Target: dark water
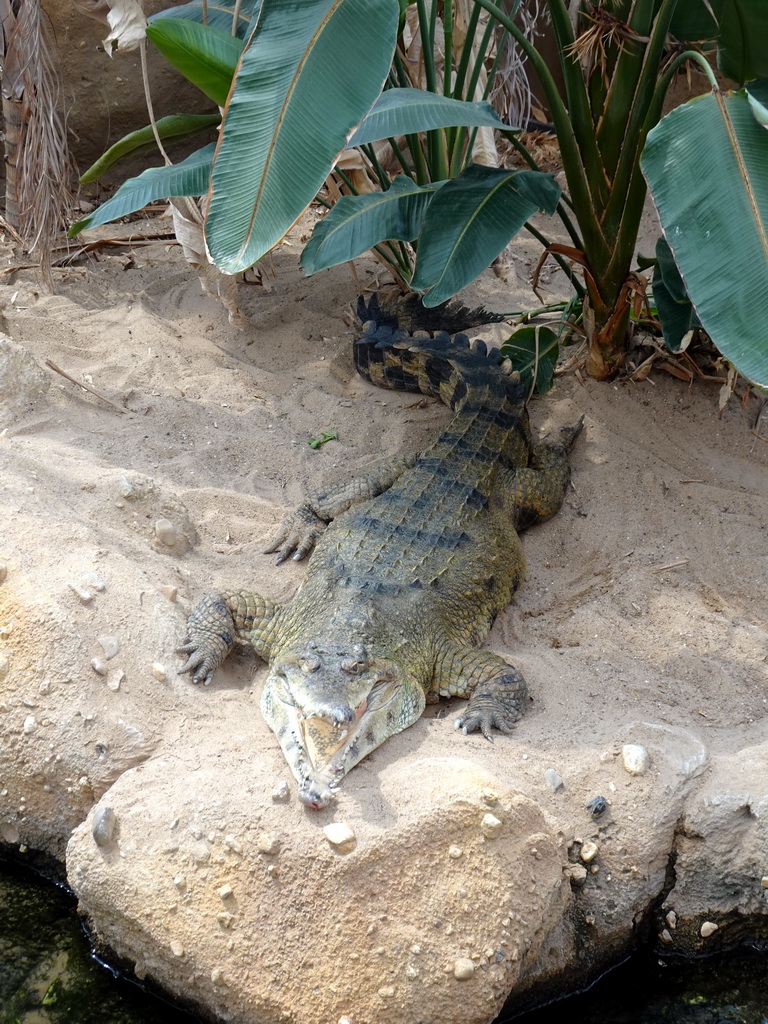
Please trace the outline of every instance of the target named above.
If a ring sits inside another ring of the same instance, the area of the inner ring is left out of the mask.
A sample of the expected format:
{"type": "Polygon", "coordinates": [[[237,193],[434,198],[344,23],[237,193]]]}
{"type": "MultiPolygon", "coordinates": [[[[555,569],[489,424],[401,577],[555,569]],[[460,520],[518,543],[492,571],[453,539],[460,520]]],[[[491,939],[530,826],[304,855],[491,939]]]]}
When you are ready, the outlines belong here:
{"type": "MultiPolygon", "coordinates": [[[[197,1019],[141,990],[138,986],[114,975],[94,959],[76,915],[74,898],[64,890],[0,859],[0,1024],[198,1024],[197,1019]]],[[[649,952],[641,952],[600,981],[589,992],[514,1019],[515,1024],[745,1024],[768,1024],[768,949],[742,949],[710,961],[662,962],[649,952]]],[[[502,1015],[496,1024],[504,1024],[514,1018],[502,1015]]]]}
{"type": "MultiPolygon", "coordinates": [[[[608,974],[588,992],[514,1019],[515,1024],[655,1024],[768,1024],[768,949],[742,948],[716,958],[691,961],[661,961],[650,952],[639,952],[623,965],[608,974]]],[[[502,1015],[495,1024],[503,1024],[512,1019],[502,1015]]]]}
{"type": "Polygon", "coordinates": [[[91,956],[89,945],[76,914],[74,898],[64,890],[28,872],[0,860],[0,1024],[196,1024],[197,1019],[145,993],[136,985],[116,977],[91,956]]]}

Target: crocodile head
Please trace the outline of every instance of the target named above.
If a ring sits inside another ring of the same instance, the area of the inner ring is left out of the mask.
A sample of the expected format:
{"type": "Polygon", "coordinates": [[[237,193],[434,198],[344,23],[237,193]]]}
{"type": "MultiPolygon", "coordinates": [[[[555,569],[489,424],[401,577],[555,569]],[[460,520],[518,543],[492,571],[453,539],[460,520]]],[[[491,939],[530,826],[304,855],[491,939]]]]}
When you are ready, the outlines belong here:
{"type": "Polygon", "coordinates": [[[262,695],[261,707],[266,721],[277,737],[284,754],[299,784],[298,795],[303,802],[316,809],[323,808],[331,802],[342,778],[352,767],[389,737],[409,726],[420,717],[425,705],[425,695],[417,681],[392,660],[370,656],[363,645],[355,642],[346,647],[311,642],[297,654],[283,652],[273,664],[262,695]]]}

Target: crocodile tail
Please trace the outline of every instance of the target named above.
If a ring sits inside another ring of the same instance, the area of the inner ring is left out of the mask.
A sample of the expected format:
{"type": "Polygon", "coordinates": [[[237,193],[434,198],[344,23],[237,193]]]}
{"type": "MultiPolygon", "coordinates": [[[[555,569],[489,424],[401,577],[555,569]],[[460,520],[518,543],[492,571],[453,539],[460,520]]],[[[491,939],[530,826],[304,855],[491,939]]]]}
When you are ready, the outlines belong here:
{"type": "Polygon", "coordinates": [[[427,334],[410,334],[403,330],[369,321],[364,326],[364,334],[354,341],[354,357],[356,368],[361,375],[379,387],[420,393],[438,398],[455,410],[473,392],[492,390],[499,395],[520,402],[524,401],[524,390],[518,373],[512,372],[496,349],[488,348],[482,340],[470,342],[466,335],[441,332],[432,337],[427,334]]]}
{"type": "Polygon", "coordinates": [[[469,308],[455,299],[450,299],[434,307],[424,307],[421,295],[414,292],[402,295],[398,289],[385,289],[372,293],[367,303],[362,295],[357,299],[357,314],[361,324],[373,319],[377,325],[403,329],[409,332],[421,331],[436,332],[446,331],[453,334],[491,323],[501,322],[506,319],[506,315],[488,311],[482,306],[469,308]]]}

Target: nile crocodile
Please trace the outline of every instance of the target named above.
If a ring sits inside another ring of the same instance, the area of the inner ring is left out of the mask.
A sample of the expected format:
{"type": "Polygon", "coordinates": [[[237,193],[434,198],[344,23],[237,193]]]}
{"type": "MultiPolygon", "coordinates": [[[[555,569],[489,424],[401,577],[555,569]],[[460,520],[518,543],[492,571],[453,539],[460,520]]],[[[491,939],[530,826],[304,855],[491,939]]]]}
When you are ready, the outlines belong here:
{"type": "Polygon", "coordinates": [[[570,477],[568,453],[583,421],[561,430],[558,442],[532,445],[523,385],[517,373],[506,373],[482,342],[471,347],[465,335],[414,335],[369,321],[353,346],[357,371],[379,386],[439,396],[455,413],[450,425],[424,453],[391,461],[384,468],[311,497],[286,519],[269,551],[279,551],[278,560],[303,557],[315,548],[302,585],[291,603],[281,605],[249,591],[234,590],[206,596],[189,616],[188,636],[178,651],[190,656],[180,672],[191,672],[193,681],[207,683],[236,642],[247,643],[271,666],[261,699],[262,711],[298,781],[301,801],[320,809],[331,801],[343,775],[384,741],[418,720],[426,704],[442,697],[469,697],[468,705],[455,723],[465,734],[478,729],[489,739],[494,728],[507,733],[523,711],[527,689],[522,675],[502,658],[476,646],[487,634],[496,615],[507,606],[525,574],[525,558],[517,530],[553,515],[561,505],[570,477]]]}

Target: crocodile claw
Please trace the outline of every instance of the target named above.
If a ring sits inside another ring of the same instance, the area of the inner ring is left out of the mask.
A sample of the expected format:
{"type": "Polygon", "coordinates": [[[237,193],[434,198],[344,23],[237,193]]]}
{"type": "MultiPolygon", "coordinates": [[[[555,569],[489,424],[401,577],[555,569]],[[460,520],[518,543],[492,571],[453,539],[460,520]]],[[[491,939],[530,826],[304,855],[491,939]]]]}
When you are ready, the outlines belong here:
{"type": "Polygon", "coordinates": [[[319,518],[309,506],[304,504],[286,517],[280,527],[278,533],[266,549],[265,553],[278,552],[275,564],[280,564],[291,557],[298,562],[313,550],[317,541],[327,526],[327,522],[319,518]]]}
{"type": "Polygon", "coordinates": [[[193,683],[208,685],[212,682],[214,672],[219,663],[218,659],[195,642],[188,639],[175,649],[177,653],[189,655],[188,659],[178,671],[179,675],[189,672],[193,683]]]}

